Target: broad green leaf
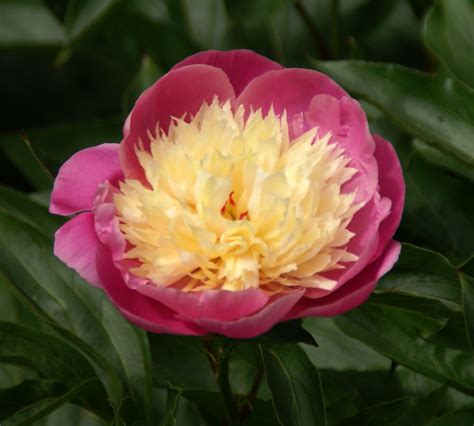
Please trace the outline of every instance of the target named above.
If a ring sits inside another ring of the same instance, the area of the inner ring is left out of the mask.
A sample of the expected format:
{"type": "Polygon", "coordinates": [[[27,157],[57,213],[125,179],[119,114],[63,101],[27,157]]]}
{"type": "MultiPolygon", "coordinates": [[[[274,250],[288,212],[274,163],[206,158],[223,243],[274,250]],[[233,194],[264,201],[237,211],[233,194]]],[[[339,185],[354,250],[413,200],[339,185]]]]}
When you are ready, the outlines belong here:
{"type": "Polygon", "coordinates": [[[200,390],[217,391],[217,386],[204,348],[202,339],[198,337],[184,336],[178,336],[162,334],[148,334],[152,353],[153,365],[153,375],[157,380],[163,384],[169,383],[176,388],[186,390],[200,390]]]}
{"type": "Polygon", "coordinates": [[[191,38],[200,49],[222,49],[228,47],[229,23],[226,12],[224,0],[200,0],[198,7],[195,1],[191,0],[182,0],[181,2],[187,28],[191,38]]]}
{"type": "Polygon", "coordinates": [[[471,425],[474,418],[474,409],[464,409],[466,410],[461,410],[448,413],[442,416],[435,419],[427,424],[427,426],[452,426],[471,425]]]}
{"type": "Polygon", "coordinates": [[[0,211],[15,217],[29,224],[42,234],[50,239],[53,237],[56,231],[64,222],[63,218],[49,214],[45,207],[32,200],[24,194],[11,188],[5,187],[0,185],[0,211]]]}
{"type": "Polygon", "coordinates": [[[408,424],[415,425],[423,425],[432,420],[439,410],[440,405],[446,389],[440,389],[420,398],[405,398],[367,408],[354,417],[344,421],[344,425],[358,425],[365,424],[400,426],[404,426],[408,424]]]}
{"type": "Polygon", "coordinates": [[[52,255],[51,242],[30,226],[0,212],[0,245],[2,253],[0,260],[1,280],[6,283],[19,299],[25,304],[41,319],[52,326],[99,364],[106,374],[107,384],[111,398],[118,404],[123,396],[117,373],[126,384],[136,406],[146,412],[151,396],[151,374],[149,370],[149,357],[147,346],[146,335],[123,319],[101,291],[85,283],[74,273],[52,255]]]}
{"type": "MultiPolygon", "coordinates": [[[[84,407],[94,412],[104,418],[111,418],[112,411],[107,400],[105,392],[92,367],[82,354],[64,341],[51,335],[12,323],[0,322],[0,362],[12,363],[29,368],[37,372],[39,376],[55,382],[63,386],[62,392],[58,386],[49,387],[48,391],[50,395],[42,398],[43,402],[39,408],[29,411],[28,416],[39,415],[51,401],[45,401],[49,398],[60,398],[56,403],[64,403],[70,400],[65,395],[77,396],[77,392],[83,392],[85,386],[87,390],[81,397],[84,407]]],[[[10,417],[12,413],[8,413],[8,408],[6,415],[10,417]]],[[[14,394],[18,389],[10,391],[14,394]]],[[[46,387],[41,390],[46,393],[46,387]]],[[[22,388],[30,386],[26,384],[22,388]]]]}
{"type": "Polygon", "coordinates": [[[48,9],[45,3],[41,0],[2,0],[0,3],[0,47],[13,48],[50,46],[54,47],[59,46],[65,41],[65,33],[62,26],[55,17],[48,9]]]}
{"type": "Polygon", "coordinates": [[[378,352],[400,364],[443,383],[449,382],[455,388],[469,392],[474,392],[474,354],[456,349],[436,345],[428,341],[424,335],[429,335],[436,331],[436,322],[432,323],[428,316],[389,306],[378,306],[370,303],[366,303],[357,309],[336,319],[336,323],[346,334],[367,344],[378,352]]]}
{"type": "MultiPolygon", "coordinates": [[[[78,399],[82,401],[86,401],[90,398],[95,403],[102,399],[107,403],[104,397],[104,389],[98,378],[90,378],[66,391],[60,392],[51,389],[50,393],[45,392],[42,396],[36,395],[41,398],[29,404],[27,402],[24,407],[3,420],[2,425],[9,426],[32,424],[36,424],[37,421],[47,416],[66,403],[78,399]]],[[[29,387],[25,389],[21,388],[22,395],[26,395],[31,396],[32,389],[29,387]]],[[[109,409],[107,413],[102,414],[102,418],[112,420],[112,413],[109,409]]],[[[92,410],[93,407],[86,407],[92,410]]],[[[94,414],[98,414],[97,409],[94,414]]]]}
{"type": "Polygon", "coordinates": [[[295,320],[287,321],[276,324],[272,329],[265,333],[253,339],[250,341],[264,344],[285,343],[303,343],[317,347],[318,345],[314,337],[303,328],[302,324],[302,320],[299,319],[295,320]]]}
{"type": "Polygon", "coordinates": [[[84,35],[89,30],[95,26],[112,8],[117,2],[117,0],[69,0],[66,14],[65,23],[69,39],[74,41],[84,35]]]}
{"type": "MultiPolygon", "coordinates": [[[[121,137],[121,131],[124,120],[119,117],[111,117],[74,123],[55,125],[36,129],[26,130],[24,134],[30,143],[34,151],[42,163],[44,163],[48,169],[56,172],[60,166],[71,156],[78,151],[85,148],[107,142],[119,142],[121,137]]],[[[0,143],[2,146],[9,145],[19,137],[16,133],[0,136],[0,143]]]]}
{"type": "Polygon", "coordinates": [[[261,350],[267,379],[273,398],[273,402],[277,416],[282,425],[286,426],[293,425],[326,425],[326,412],[323,391],[318,371],[311,363],[301,347],[285,343],[284,345],[274,345],[267,349],[261,350]]]}
{"type": "Polygon", "coordinates": [[[64,426],[66,422],[68,426],[105,426],[109,423],[105,422],[91,413],[84,410],[80,407],[71,403],[67,403],[62,406],[46,417],[36,422],[34,426],[64,426]]]}
{"type": "Polygon", "coordinates": [[[139,14],[154,23],[161,24],[170,23],[170,16],[168,8],[166,2],[163,0],[158,0],[151,2],[148,0],[135,0],[128,5],[134,12],[139,14]]]}
{"type": "Polygon", "coordinates": [[[402,127],[413,135],[446,153],[469,165],[474,164],[474,152],[472,138],[474,131],[474,92],[452,79],[436,79],[414,70],[393,64],[370,63],[359,61],[344,61],[322,62],[314,62],[317,69],[328,74],[353,94],[377,106],[402,127]]]}
{"type": "Polygon", "coordinates": [[[304,326],[319,342],[319,347],[315,348],[308,346],[303,346],[311,361],[319,370],[354,371],[388,371],[390,367],[390,360],[382,356],[372,349],[363,343],[343,333],[336,325],[334,319],[330,318],[308,318],[304,320],[304,326]]]}
{"type": "Polygon", "coordinates": [[[424,38],[427,45],[448,68],[457,77],[471,87],[474,87],[474,55],[470,54],[474,51],[474,2],[471,0],[438,0],[433,8],[428,14],[425,21],[424,30],[424,38]]]}
{"type": "Polygon", "coordinates": [[[474,183],[474,168],[460,161],[425,143],[419,140],[415,140],[413,146],[414,149],[426,160],[434,165],[445,169],[454,174],[468,179],[472,183],[474,183]]]}
{"type": "Polygon", "coordinates": [[[257,393],[258,399],[267,401],[271,401],[271,394],[264,377],[264,367],[261,361],[261,356],[258,344],[251,343],[247,344],[240,344],[233,349],[229,361],[229,380],[234,394],[243,395],[249,394],[256,380],[260,382],[257,393]]]}
{"type": "Polygon", "coordinates": [[[51,193],[51,191],[47,190],[43,191],[38,191],[26,194],[30,200],[32,200],[43,207],[47,209],[49,209],[51,193]]]}
{"type": "Polygon", "coordinates": [[[464,317],[465,317],[466,329],[467,338],[472,348],[474,348],[474,278],[471,277],[465,274],[460,273],[461,282],[462,290],[462,298],[464,317]]]}
{"type": "Polygon", "coordinates": [[[149,56],[145,56],[142,61],[140,68],[123,95],[123,108],[125,113],[128,114],[131,110],[139,97],[143,92],[146,89],[156,82],[161,75],[163,75],[163,71],[157,66],[149,56]]]}
{"type": "Polygon", "coordinates": [[[458,273],[445,257],[435,252],[417,247],[410,244],[403,244],[400,257],[393,270],[379,281],[375,290],[376,297],[371,300],[375,302],[385,302],[409,309],[417,310],[436,316],[451,316],[453,312],[461,312],[461,290],[458,273]]]}
{"type": "Polygon", "coordinates": [[[27,180],[34,187],[39,190],[47,190],[52,188],[53,184],[53,178],[49,171],[43,165],[34,152],[29,141],[25,137],[17,136],[16,138],[12,137],[7,143],[2,143],[0,146],[4,153],[27,180]]]}
{"type": "Polygon", "coordinates": [[[472,243],[474,239],[474,215],[469,213],[474,210],[474,198],[467,195],[472,193],[472,185],[465,181],[458,179],[431,165],[415,155],[411,160],[404,172],[406,184],[406,199],[403,219],[399,231],[403,240],[434,249],[448,257],[455,267],[459,267],[472,257],[474,253],[474,247],[472,243]]]}
{"type": "Polygon", "coordinates": [[[160,426],[176,426],[176,415],[182,392],[183,391],[178,389],[171,387],[173,386],[168,386],[167,393],[166,412],[160,423],[160,426]]]}
{"type": "Polygon", "coordinates": [[[49,398],[55,398],[61,395],[64,391],[64,386],[55,381],[49,380],[33,380],[24,380],[19,384],[10,388],[4,388],[0,390],[0,401],[2,402],[0,406],[0,419],[5,419],[24,408],[44,399],[49,398]]]}

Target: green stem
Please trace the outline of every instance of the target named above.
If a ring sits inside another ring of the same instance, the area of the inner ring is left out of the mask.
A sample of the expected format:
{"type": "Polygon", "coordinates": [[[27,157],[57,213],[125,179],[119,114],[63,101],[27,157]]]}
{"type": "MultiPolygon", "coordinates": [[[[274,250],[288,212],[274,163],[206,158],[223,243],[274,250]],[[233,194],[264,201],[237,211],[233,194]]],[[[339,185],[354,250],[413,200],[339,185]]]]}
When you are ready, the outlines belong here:
{"type": "Polygon", "coordinates": [[[252,344],[252,348],[254,352],[256,365],[256,371],[252,386],[245,399],[245,404],[242,408],[240,417],[242,421],[247,418],[251,413],[253,411],[258,392],[264,375],[264,366],[261,353],[262,349],[260,344],[252,344]]]}
{"type": "Polygon", "coordinates": [[[229,361],[231,348],[226,348],[224,345],[219,348],[220,350],[217,375],[217,383],[224,402],[228,424],[230,426],[236,426],[239,415],[235,402],[229,380],[229,361]]]}
{"type": "Polygon", "coordinates": [[[225,341],[216,335],[207,335],[202,338],[204,351],[208,357],[209,363],[214,374],[224,403],[227,421],[226,425],[231,426],[237,426],[239,421],[240,416],[230,384],[229,379],[229,367],[230,353],[236,345],[225,341]]]}

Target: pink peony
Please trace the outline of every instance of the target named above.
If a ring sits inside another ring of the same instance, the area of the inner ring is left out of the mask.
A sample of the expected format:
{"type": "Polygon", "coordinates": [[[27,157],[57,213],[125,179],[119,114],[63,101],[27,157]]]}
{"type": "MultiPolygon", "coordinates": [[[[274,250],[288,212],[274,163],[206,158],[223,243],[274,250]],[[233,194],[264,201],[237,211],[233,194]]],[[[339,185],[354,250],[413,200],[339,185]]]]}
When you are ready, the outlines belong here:
{"type": "Polygon", "coordinates": [[[401,218],[405,188],[399,161],[391,143],[370,134],[365,114],[358,103],[331,79],[315,70],[288,69],[248,50],[201,52],[182,61],[141,95],[126,121],[121,144],[107,143],[75,153],[60,169],[52,192],[50,212],[62,215],[76,215],[56,232],[54,254],[90,283],[101,288],[127,319],[150,332],[195,335],[216,333],[236,338],[249,338],[265,332],[280,321],[311,316],[334,316],[354,308],[366,300],[380,277],[391,268],[399,257],[400,244],[392,240],[401,218]]]}

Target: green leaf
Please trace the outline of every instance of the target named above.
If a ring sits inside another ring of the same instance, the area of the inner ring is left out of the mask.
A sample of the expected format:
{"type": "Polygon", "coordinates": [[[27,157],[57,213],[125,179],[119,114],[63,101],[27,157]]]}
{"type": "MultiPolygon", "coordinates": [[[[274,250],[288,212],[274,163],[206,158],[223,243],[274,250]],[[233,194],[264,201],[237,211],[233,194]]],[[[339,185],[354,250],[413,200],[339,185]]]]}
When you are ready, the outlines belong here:
{"type": "Polygon", "coordinates": [[[69,0],[66,14],[65,23],[69,39],[74,41],[81,37],[103,19],[117,2],[117,0],[69,0]]]}
{"type": "Polygon", "coordinates": [[[474,56],[468,52],[474,52],[474,3],[470,0],[438,0],[428,14],[425,21],[424,30],[424,38],[427,45],[455,76],[471,87],[474,87],[474,56]]]}
{"type": "Polygon", "coordinates": [[[224,0],[200,0],[198,8],[194,0],[182,0],[181,3],[185,19],[188,29],[191,38],[200,49],[223,49],[228,47],[228,41],[229,25],[225,7],[224,0]]]}
{"type": "Polygon", "coordinates": [[[448,413],[442,416],[435,419],[427,424],[427,426],[453,426],[468,425],[472,424],[474,417],[474,409],[468,409],[464,410],[461,410],[448,413]]]}
{"type": "Polygon", "coordinates": [[[467,338],[472,348],[474,348],[474,278],[470,277],[466,274],[460,273],[461,282],[462,290],[462,297],[463,309],[466,325],[466,330],[467,338]]]}
{"type": "Polygon", "coordinates": [[[176,426],[176,415],[182,392],[182,390],[176,389],[171,386],[168,386],[167,393],[166,413],[160,423],[160,426],[176,426]]]}
{"type": "Polygon", "coordinates": [[[29,224],[42,234],[50,239],[53,237],[56,231],[64,222],[63,218],[49,214],[45,207],[40,205],[22,193],[13,189],[6,187],[0,185],[0,211],[15,217],[29,224]]]}
{"type": "Polygon", "coordinates": [[[8,143],[2,143],[0,146],[4,153],[28,181],[31,184],[36,188],[40,190],[47,190],[52,188],[53,184],[53,178],[50,172],[43,165],[34,152],[29,141],[25,138],[18,135],[16,138],[12,137],[8,143]]]}
{"type": "Polygon", "coordinates": [[[62,26],[41,0],[2,0],[0,3],[0,47],[12,48],[49,46],[54,47],[59,46],[65,41],[65,33],[62,26]]]}
{"type": "Polygon", "coordinates": [[[350,337],[341,331],[337,326],[333,318],[308,318],[304,320],[304,327],[319,341],[320,345],[318,348],[307,346],[303,346],[311,361],[319,370],[356,371],[388,371],[390,367],[390,360],[382,356],[368,346],[357,340],[350,337]]]}
{"type": "Polygon", "coordinates": [[[302,349],[298,345],[285,344],[283,345],[275,345],[262,351],[262,355],[268,384],[272,393],[274,407],[278,418],[282,425],[326,425],[326,412],[323,391],[319,374],[317,370],[311,363],[302,349]]]}
{"type": "Polygon", "coordinates": [[[415,140],[413,146],[414,149],[425,159],[432,164],[438,167],[443,168],[458,176],[466,178],[472,183],[474,183],[474,168],[469,166],[453,157],[447,155],[434,147],[419,140],[415,140]]]}
{"type": "Polygon", "coordinates": [[[348,335],[363,342],[383,355],[388,357],[398,363],[441,382],[448,382],[455,388],[468,392],[474,392],[474,354],[456,349],[439,346],[429,342],[424,336],[433,334],[439,326],[425,315],[389,306],[380,306],[367,303],[347,314],[336,318],[336,324],[348,335]]]}
{"type": "MultiPolygon", "coordinates": [[[[50,398],[60,398],[55,403],[60,405],[75,397],[87,387],[87,391],[81,397],[84,407],[107,419],[112,417],[112,411],[105,396],[105,392],[92,367],[82,354],[67,343],[51,335],[11,323],[0,322],[0,362],[11,363],[28,367],[37,372],[40,376],[63,385],[62,391],[56,386],[42,387],[42,393],[49,392],[48,398],[44,398],[40,408],[30,410],[22,416],[33,416],[45,415],[51,401],[44,401],[50,398]],[[70,395],[69,399],[64,395],[70,395]]],[[[6,413],[2,410],[2,415],[12,416],[7,407],[6,413]]],[[[18,392],[18,388],[10,391],[10,395],[18,392]]],[[[28,388],[30,381],[20,389],[28,388]]],[[[31,394],[24,396],[31,397],[31,394]]]]}
{"type": "Polygon", "coordinates": [[[283,343],[303,343],[317,347],[318,345],[314,337],[303,328],[302,324],[302,320],[299,319],[295,320],[287,321],[276,324],[270,331],[254,338],[250,341],[264,344],[283,343]]]}
{"type": "Polygon", "coordinates": [[[128,114],[133,107],[136,101],[145,89],[146,89],[156,82],[157,79],[163,75],[163,71],[157,66],[149,56],[144,56],[139,70],[125,91],[123,97],[123,110],[128,114]]]}
{"type": "Polygon", "coordinates": [[[461,312],[461,288],[458,273],[444,256],[432,251],[420,248],[410,244],[403,244],[400,258],[392,271],[380,280],[375,290],[376,297],[370,300],[376,303],[389,303],[409,309],[415,310],[436,316],[452,316],[452,312],[461,312]]]}
{"type": "Polygon", "coordinates": [[[110,396],[117,405],[123,397],[122,387],[119,377],[125,382],[134,402],[145,413],[150,410],[151,386],[150,364],[146,338],[144,332],[135,328],[120,315],[101,291],[85,283],[73,272],[55,258],[52,254],[51,242],[30,226],[0,212],[0,245],[2,253],[0,260],[1,280],[8,285],[15,295],[41,319],[50,325],[99,364],[106,374],[103,378],[106,381],[110,396]]]}
{"type": "Polygon", "coordinates": [[[474,253],[474,247],[472,243],[474,239],[474,215],[469,213],[474,210],[474,198],[467,195],[472,192],[472,185],[465,181],[458,179],[431,165],[415,155],[409,163],[404,172],[406,184],[406,195],[404,215],[399,231],[403,240],[413,242],[418,245],[426,246],[446,255],[455,267],[459,267],[472,257],[474,253]]]}
{"type": "Polygon", "coordinates": [[[35,426],[64,426],[65,422],[69,426],[105,426],[109,424],[107,423],[91,413],[84,410],[80,407],[71,403],[67,403],[57,409],[52,413],[40,420],[35,422],[35,426]]]}
{"type": "MultiPolygon", "coordinates": [[[[122,117],[111,117],[101,119],[91,120],[75,123],[55,125],[36,129],[32,129],[24,131],[24,137],[27,138],[40,161],[46,165],[47,169],[56,172],[59,167],[71,156],[78,151],[85,148],[107,142],[116,142],[120,141],[123,122],[122,117]]],[[[8,146],[20,136],[15,133],[0,136],[0,145],[8,150],[8,146]]]]}
{"type": "Polygon", "coordinates": [[[154,367],[153,374],[158,381],[164,384],[169,383],[176,388],[186,390],[200,390],[217,391],[216,381],[209,364],[203,343],[201,338],[188,336],[178,336],[162,334],[149,334],[149,339],[152,352],[153,366],[154,367]]]}
{"type": "Polygon", "coordinates": [[[38,401],[47,398],[54,398],[60,395],[64,390],[64,386],[55,381],[49,380],[33,380],[24,380],[19,384],[10,388],[0,390],[0,399],[2,403],[0,407],[0,419],[4,419],[19,411],[23,408],[31,405],[38,401]]]}
{"type": "Polygon", "coordinates": [[[439,410],[441,402],[445,392],[444,388],[431,393],[421,398],[405,398],[367,408],[363,410],[355,417],[345,420],[344,425],[358,425],[365,424],[400,426],[404,426],[408,424],[417,425],[423,425],[432,420],[439,410]]]}
{"type": "Polygon", "coordinates": [[[452,79],[440,80],[402,66],[391,64],[371,63],[359,61],[314,62],[317,69],[328,74],[341,84],[345,89],[380,108],[399,125],[410,133],[446,153],[469,165],[474,164],[474,152],[472,144],[472,135],[474,131],[474,92],[452,79]]]}
{"type": "MultiPolygon", "coordinates": [[[[98,402],[102,398],[105,402],[103,386],[97,378],[90,378],[65,392],[60,392],[52,390],[48,393],[43,394],[41,399],[37,400],[29,404],[25,404],[24,408],[19,410],[4,420],[1,424],[9,426],[32,424],[43,418],[53,412],[60,407],[70,401],[79,399],[82,400],[94,399],[94,402],[98,402]]],[[[30,397],[32,390],[30,384],[26,389],[22,388],[22,396],[27,392],[30,397]]],[[[112,420],[112,411],[108,409],[107,416],[102,415],[103,419],[112,420]]],[[[94,414],[98,414],[96,410],[94,414]]],[[[20,392],[20,389],[15,390],[20,392]]]]}

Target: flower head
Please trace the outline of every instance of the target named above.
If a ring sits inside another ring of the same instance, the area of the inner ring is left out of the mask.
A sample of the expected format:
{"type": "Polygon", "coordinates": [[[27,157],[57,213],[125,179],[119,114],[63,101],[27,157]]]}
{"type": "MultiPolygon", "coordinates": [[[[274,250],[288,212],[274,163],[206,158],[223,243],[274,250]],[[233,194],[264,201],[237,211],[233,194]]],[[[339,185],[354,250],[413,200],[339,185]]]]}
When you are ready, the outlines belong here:
{"type": "Polygon", "coordinates": [[[56,235],[55,253],[91,283],[101,286],[128,319],[152,331],[191,334],[215,332],[235,337],[251,337],[264,331],[280,320],[313,315],[334,315],[353,308],[367,298],[379,277],[396,261],[400,246],[390,240],[400,220],[404,194],[403,180],[396,155],[388,142],[370,135],[363,110],[342,89],[324,75],[310,70],[288,70],[249,51],[205,52],[185,60],[142,95],[126,122],[121,145],[108,144],[79,152],[63,166],[56,181],[50,210],[65,215],[80,210],[92,210],[71,219],[56,235]],[[79,246],[77,237],[90,248],[85,254],[79,246]]]}

